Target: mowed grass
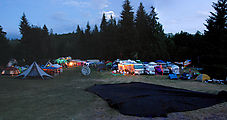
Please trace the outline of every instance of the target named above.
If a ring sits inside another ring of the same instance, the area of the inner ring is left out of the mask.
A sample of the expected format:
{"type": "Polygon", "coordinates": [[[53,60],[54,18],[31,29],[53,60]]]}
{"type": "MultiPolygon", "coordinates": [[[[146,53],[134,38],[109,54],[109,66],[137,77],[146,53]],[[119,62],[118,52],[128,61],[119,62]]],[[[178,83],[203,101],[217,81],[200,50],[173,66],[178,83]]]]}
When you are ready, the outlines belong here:
{"type": "MultiPolygon", "coordinates": [[[[111,75],[111,71],[103,72],[99,72],[92,70],[91,76],[82,76],[80,72],[80,68],[66,69],[61,75],[54,77],[54,79],[47,80],[33,79],[27,79],[23,80],[5,76],[0,76],[0,120],[102,120],[148,120],[152,118],[143,118],[131,116],[126,116],[121,114],[117,111],[109,107],[107,103],[99,97],[89,92],[85,91],[85,89],[95,84],[114,84],[118,83],[141,82],[151,83],[160,85],[169,86],[191,90],[204,92],[211,93],[215,94],[222,90],[227,91],[227,85],[211,84],[206,84],[201,82],[190,80],[171,80],[167,79],[167,76],[147,76],[143,75],[139,76],[116,76],[111,75]]],[[[197,110],[193,111],[173,113],[169,114],[167,118],[153,118],[156,119],[177,119],[175,120],[184,119],[189,119],[193,120],[200,119],[214,119],[221,120],[219,119],[227,120],[227,102],[219,104],[210,107],[197,110]]]]}

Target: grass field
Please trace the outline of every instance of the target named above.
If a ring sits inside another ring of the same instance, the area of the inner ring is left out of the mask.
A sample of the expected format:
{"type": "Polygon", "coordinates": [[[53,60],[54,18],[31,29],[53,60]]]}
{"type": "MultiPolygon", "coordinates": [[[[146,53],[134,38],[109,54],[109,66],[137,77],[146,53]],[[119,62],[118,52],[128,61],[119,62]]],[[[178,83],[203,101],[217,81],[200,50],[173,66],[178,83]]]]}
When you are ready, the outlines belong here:
{"type": "MultiPolygon", "coordinates": [[[[215,94],[222,90],[227,91],[227,85],[211,84],[207,84],[191,80],[186,81],[180,80],[168,80],[166,76],[118,76],[116,77],[111,75],[111,72],[98,72],[93,70],[90,76],[82,76],[79,68],[65,70],[61,75],[60,75],[51,80],[27,79],[23,80],[5,76],[0,76],[0,120],[102,120],[148,120],[152,118],[142,118],[130,116],[126,116],[121,114],[117,111],[109,107],[107,103],[99,97],[91,93],[85,91],[84,89],[91,86],[95,84],[111,84],[118,83],[139,82],[143,82],[175,87],[178,88],[182,88],[190,90],[206,92],[215,94]]],[[[173,113],[168,114],[168,118],[153,118],[156,119],[173,119],[196,120],[200,119],[209,120],[207,119],[226,120],[227,118],[227,102],[213,106],[193,111],[173,113]]]]}

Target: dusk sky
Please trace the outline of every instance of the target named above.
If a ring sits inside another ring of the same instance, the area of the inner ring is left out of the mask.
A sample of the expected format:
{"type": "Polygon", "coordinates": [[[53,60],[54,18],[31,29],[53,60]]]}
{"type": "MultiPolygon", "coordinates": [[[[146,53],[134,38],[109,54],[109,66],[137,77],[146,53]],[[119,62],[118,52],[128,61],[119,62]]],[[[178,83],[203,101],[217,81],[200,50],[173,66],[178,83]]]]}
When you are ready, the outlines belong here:
{"type": "MultiPolygon", "coordinates": [[[[47,25],[48,29],[52,28],[54,33],[68,33],[76,30],[76,26],[79,25],[84,29],[86,24],[88,21],[92,27],[96,24],[99,26],[102,17],[102,13],[106,13],[108,18],[112,14],[118,21],[122,10],[122,5],[124,0],[0,0],[0,7],[1,15],[0,24],[5,32],[7,32],[7,38],[19,38],[21,37],[18,26],[19,28],[20,19],[24,12],[30,24],[40,26],[47,25]]],[[[194,33],[198,30],[203,32],[205,28],[203,24],[210,14],[209,12],[213,10],[212,6],[212,2],[217,2],[217,0],[130,0],[131,4],[133,7],[135,14],[137,10],[139,3],[142,2],[147,12],[151,11],[150,7],[153,5],[156,9],[157,14],[158,12],[159,21],[163,26],[165,33],[176,33],[182,30],[190,33],[194,33]]]]}

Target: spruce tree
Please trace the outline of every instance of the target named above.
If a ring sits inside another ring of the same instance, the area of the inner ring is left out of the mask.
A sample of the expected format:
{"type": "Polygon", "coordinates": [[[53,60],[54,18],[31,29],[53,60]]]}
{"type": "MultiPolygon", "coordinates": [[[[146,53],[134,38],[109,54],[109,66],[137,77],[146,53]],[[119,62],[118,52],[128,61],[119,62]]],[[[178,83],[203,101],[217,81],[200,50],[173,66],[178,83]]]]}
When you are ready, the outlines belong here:
{"type": "Polygon", "coordinates": [[[217,3],[213,3],[212,7],[214,8],[215,12],[210,12],[211,14],[207,20],[206,19],[207,24],[205,24],[207,30],[205,30],[205,34],[207,42],[207,45],[209,45],[209,49],[208,50],[210,55],[213,54],[213,55],[224,56],[227,54],[227,51],[225,47],[226,47],[227,43],[227,0],[218,0],[218,2],[217,3]]]}
{"type": "Polygon", "coordinates": [[[99,32],[98,27],[96,24],[94,27],[93,34],[98,33],[99,32]]]}
{"type": "Polygon", "coordinates": [[[84,35],[83,31],[83,29],[82,31],[79,25],[77,25],[76,34],[77,34],[77,38],[80,40],[84,39],[83,38],[83,33],[84,35]]]}
{"type": "Polygon", "coordinates": [[[116,32],[117,28],[117,25],[116,20],[117,19],[113,18],[112,14],[109,20],[107,26],[109,27],[107,28],[109,32],[116,32]]]}
{"type": "Polygon", "coordinates": [[[85,46],[86,48],[85,44],[86,40],[85,42],[84,33],[82,29],[81,29],[79,25],[77,25],[76,34],[77,42],[76,43],[77,47],[75,47],[75,51],[77,55],[81,57],[81,56],[85,56],[85,46]]]}
{"type": "Polygon", "coordinates": [[[43,57],[51,57],[51,44],[50,37],[47,26],[46,27],[45,23],[42,29],[42,35],[43,33],[42,40],[42,48],[41,46],[43,53],[43,57]]]}
{"type": "Polygon", "coordinates": [[[85,33],[86,37],[89,38],[90,38],[90,30],[91,28],[88,21],[87,23],[85,33]]]}
{"type": "Polygon", "coordinates": [[[148,35],[150,34],[148,30],[149,27],[148,22],[148,16],[145,10],[144,11],[144,7],[142,3],[140,3],[140,5],[137,11],[136,16],[135,22],[136,26],[136,43],[138,47],[136,47],[137,52],[136,53],[137,56],[135,57],[138,57],[142,59],[143,58],[145,58],[149,56],[150,43],[149,37],[148,35]]]}
{"type": "Polygon", "coordinates": [[[129,0],[125,0],[123,5],[122,8],[123,6],[123,11],[121,13],[121,17],[120,24],[124,32],[125,32],[134,27],[134,14],[133,16],[134,12],[132,11],[133,9],[131,5],[130,6],[130,2],[129,0]]]}
{"type": "Polygon", "coordinates": [[[164,31],[161,24],[158,21],[159,18],[157,16],[158,14],[156,12],[154,7],[152,5],[151,10],[151,11],[148,18],[149,34],[150,32],[149,36],[151,44],[150,44],[151,46],[150,53],[152,53],[152,57],[156,59],[160,59],[164,58],[163,59],[167,57],[168,53],[166,44],[165,40],[167,39],[165,35],[164,31]]]}
{"type": "Polygon", "coordinates": [[[106,18],[105,13],[103,13],[102,20],[100,26],[100,32],[106,32],[107,28],[107,22],[106,18]]]}
{"type": "Polygon", "coordinates": [[[0,42],[1,44],[0,45],[3,45],[7,43],[6,36],[6,32],[4,32],[2,26],[0,24],[0,42]]]}
{"type": "Polygon", "coordinates": [[[205,24],[205,25],[207,29],[206,31],[205,29],[205,34],[210,35],[208,34],[213,34],[219,36],[219,35],[223,35],[227,28],[227,0],[218,0],[218,2],[217,3],[213,3],[212,7],[215,9],[215,12],[211,12],[210,11],[211,15],[207,20],[207,24],[205,24]]]}
{"type": "Polygon", "coordinates": [[[123,11],[121,13],[121,18],[119,22],[120,24],[120,32],[121,36],[119,45],[120,53],[120,57],[122,57],[122,59],[131,58],[135,52],[135,48],[137,47],[135,40],[135,32],[134,17],[133,13],[134,14],[132,6],[130,4],[129,0],[125,0],[123,6],[123,11]]]}
{"type": "Polygon", "coordinates": [[[32,36],[33,38],[31,31],[32,26],[30,26],[25,14],[24,12],[21,18],[20,24],[19,26],[20,32],[22,35],[20,48],[19,51],[20,49],[22,54],[23,53],[21,56],[21,57],[26,59],[30,59],[33,54],[32,51],[33,47],[32,49],[32,36]]]}
{"type": "Polygon", "coordinates": [[[0,61],[0,65],[5,65],[8,59],[10,53],[9,52],[9,46],[8,41],[6,37],[6,32],[4,32],[2,26],[0,26],[0,56],[1,54],[0,61]]]}
{"type": "Polygon", "coordinates": [[[20,32],[22,35],[22,39],[23,37],[26,33],[27,32],[28,32],[31,27],[29,24],[25,14],[24,12],[21,18],[20,25],[19,26],[20,32]]]}

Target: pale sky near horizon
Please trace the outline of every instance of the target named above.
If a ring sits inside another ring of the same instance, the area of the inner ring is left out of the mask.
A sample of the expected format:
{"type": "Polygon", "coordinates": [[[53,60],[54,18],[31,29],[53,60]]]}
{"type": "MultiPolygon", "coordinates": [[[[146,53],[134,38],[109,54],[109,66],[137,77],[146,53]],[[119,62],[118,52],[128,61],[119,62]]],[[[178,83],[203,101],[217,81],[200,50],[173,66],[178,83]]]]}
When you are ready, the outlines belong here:
{"type": "MultiPolygon", "coordinates": [[[[7,32],[7,38],[20,38],[21,36],[19,31],[19,27],[20,19],[24,11],[30,24],[40,26],[47,25],[48,29],[52,28],[54,32],[59,34],[64,33],[68,33],[76,30],[76,26],[80,25],[84,30],[88,20],[92,28],[96,23],[99,27],[102,17],[102,13],[105,12],[107,16],[113,15],[118,21],[120,18],[120,13],[122,10],[122,5],[124,0],[37,0],[0,0],[0,9],[1,13],[0,24],[5,32],[7,32]]],[[[156,12],[158,13],[159,21],[163,26],[165,33],[176,33],[182,31],[193,33],[197,31],[203,32],[205,28],[204,24],[209,16],[211,11],[214,11],[212,7],[212,2],[217,2],[217,0],[130,0],[134,12],[136,13],[140,2],[142,2],[147,12],[151,11],[150,7],[153,6],[156,8],[156,12]]]]}

